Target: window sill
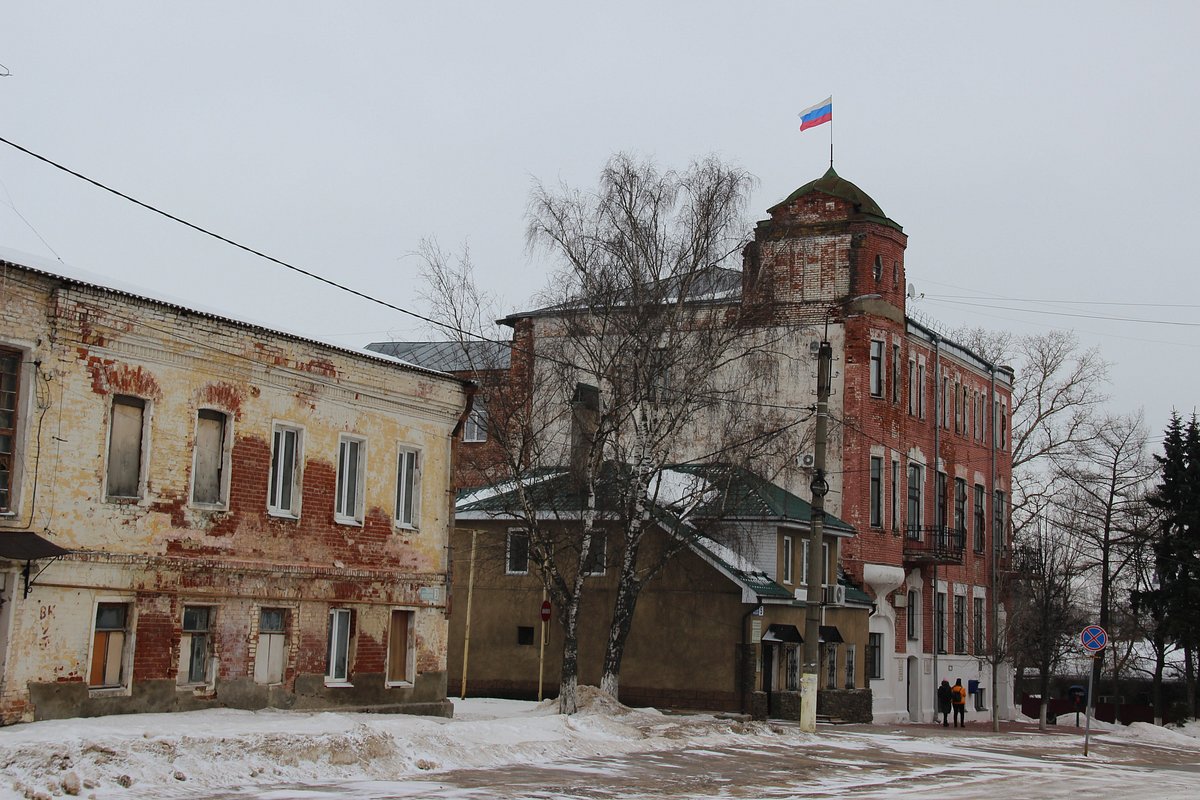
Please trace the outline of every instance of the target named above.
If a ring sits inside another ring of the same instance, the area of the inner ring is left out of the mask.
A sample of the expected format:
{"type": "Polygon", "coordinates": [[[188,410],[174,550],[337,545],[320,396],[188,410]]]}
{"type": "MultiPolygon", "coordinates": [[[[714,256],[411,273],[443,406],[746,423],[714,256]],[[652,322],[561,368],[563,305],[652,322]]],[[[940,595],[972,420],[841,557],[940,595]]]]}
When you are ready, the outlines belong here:
{"type": "Polygon", "coordinates": [[[190,508],[195,511],[212,513],[213,512],[225,512],[229,510],[228,504],[218,504],[198,503],[194,502],[189,504],[190,508]]]}
{"type": "Polygon", "coordinates": [[[268,516],[278,519],[289,520],[299,520],[300,516],[298,513],[293,513],[276,509],[271,509],[269,508],[267,512],[268,516]]]}
{"type": "Polygon", "coordinates": [[[326,688],[353,688],[353,684],[348,681],[341,681],[326,679],[324,684],[326,688]]]}
{"type": "Polygon", "coordinates": [[[385,683],[386,688],[414,688],[414,682],[410,681],[389,681],[385,683]]]}
{"type": "Polygon", "coordinates": [[[135,505],[141,502],[143,498],[139,497],[111,496],[105,496],[104,502],[117,505],[135,505]]]}
{"type": "Polygon", "coordinates": [[[406,524],[398,522],[394,522],[394,528],[398,531],[404,531],[419,532],[419,527],[414,525],[406,524]]]}
{"type": "Polygon", "coordinates": [[[89,697],[104,697],[125,696],[130,694],[129,688],[124,686],[88,686],[88,693],[89,697]]]}
{"type": "Polygon", "coordinates": [[[340,517],[335,515],[334,520],[335,524],[336,524],[354,527],[363,527],[363,521],[359,519],[354,518],[340,517]]]}
{"type": "Polygon", "coordinates": [[[525,576],[529,575],[529,571],[523,571],[519,572],[515,571],[506,571],[505,574],[509,576],[525,576]]]}

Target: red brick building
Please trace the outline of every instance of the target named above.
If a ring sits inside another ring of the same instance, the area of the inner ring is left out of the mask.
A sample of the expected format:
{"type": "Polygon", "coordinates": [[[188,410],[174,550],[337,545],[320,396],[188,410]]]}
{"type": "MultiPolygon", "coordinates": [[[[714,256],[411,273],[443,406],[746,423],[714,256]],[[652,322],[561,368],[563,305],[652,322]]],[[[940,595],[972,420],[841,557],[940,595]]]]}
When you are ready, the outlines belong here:
{"type": "MultiPolygon", "coordinates": [[[[998,701],[1002,717],[1011,713],[1010,671],[1002,664],[994,683],[987,656],[1004,615],[995,595],[995,565],[1008,552],[1011,457],[1008,426],[1012,375],[907,314],[906,233],[873,199],[831,169],[771,208],[743,253],[743,270],[715,270],[702,302],[736,305],[744,323],[761,330],[773,356],[754,353],[754,364],[731,364],[728,379],[735,386],[753,370],[769,372],[770,380],[744,381],[773,423],[810,416],[814,402],[818,343],[827,337],[835,352],[830,435],[827,451],[828,510],[854,526],[858,535],[831,543],[844,578],[873,597],[874,607],[866,640],[852,643],[864,657],[877,721],[932,718],[935,687],[942,678],[960,678],[972,688],[971,716],[984,717],[998,701]]],[[[513,369],[509,376],[513,396],[528,397],[540,341],[563,334],[553,308],[513,314],[503,321],[514,328],[513,369]]],[[[772,480],[807,500],[812,474],[811,421],[795,435],[795,453],[772,480]]],[[[746,555],[785,586],[797,590],[799,548],[785,554],[768,540],[746,555]]],[[[710,420],[697,420],[676,449],[681,460],[712,452],[710,420]]],[[[490,452],[478,441],[464,461],[475,463],[460,484],[486,473],[490,452]]],[[[825,592],[820,601],[836,602],[834,593],[825,592]]]]}

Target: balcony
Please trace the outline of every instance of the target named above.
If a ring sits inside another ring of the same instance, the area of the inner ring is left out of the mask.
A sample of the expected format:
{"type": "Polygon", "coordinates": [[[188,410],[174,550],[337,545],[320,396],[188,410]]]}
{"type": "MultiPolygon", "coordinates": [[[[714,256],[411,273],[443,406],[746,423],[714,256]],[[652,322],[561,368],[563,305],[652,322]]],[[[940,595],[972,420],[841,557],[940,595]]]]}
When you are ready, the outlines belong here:
{"type": "Polygon", "coordinates": [[[935,564],[962,564],[966,540],[966,531],[943,526],[909,527],[906,531],[903,548],[903,557],[906,564],[916,566],[935,564]]]}

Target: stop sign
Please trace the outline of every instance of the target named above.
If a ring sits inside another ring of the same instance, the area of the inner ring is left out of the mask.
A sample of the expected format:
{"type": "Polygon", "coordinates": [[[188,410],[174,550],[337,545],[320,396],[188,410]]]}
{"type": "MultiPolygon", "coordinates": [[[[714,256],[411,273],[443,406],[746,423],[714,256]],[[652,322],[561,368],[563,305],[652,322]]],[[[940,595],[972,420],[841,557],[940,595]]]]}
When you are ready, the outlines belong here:
{"type": "Polygon", "coordinates": [[[549,622],[551,615],[551,605],[548,600],[544,600],[541,606],[540,614],[542,622],[549,622]]]}

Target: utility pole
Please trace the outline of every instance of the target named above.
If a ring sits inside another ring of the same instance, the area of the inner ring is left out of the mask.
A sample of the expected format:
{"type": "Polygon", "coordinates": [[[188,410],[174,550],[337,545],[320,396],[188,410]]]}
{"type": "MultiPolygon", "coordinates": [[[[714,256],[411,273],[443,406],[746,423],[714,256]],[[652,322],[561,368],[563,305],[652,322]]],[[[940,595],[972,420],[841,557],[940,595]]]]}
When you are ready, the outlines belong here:
{"type": "Polygon", "coordinates": [[[814,458],[814,473],[810,484],[812,513],[806,581],[806,621],[803,646],[803,674],[801,680],[801,703],[800,730],[815,733],[819,654],[819,634],[823,596],[822,582],[826,566],[823,558],[824,500],[829,488],[825,477],[829,397],[831,392],[832,348],[826,334],[819,346],[818,357],[814,458]]]}

